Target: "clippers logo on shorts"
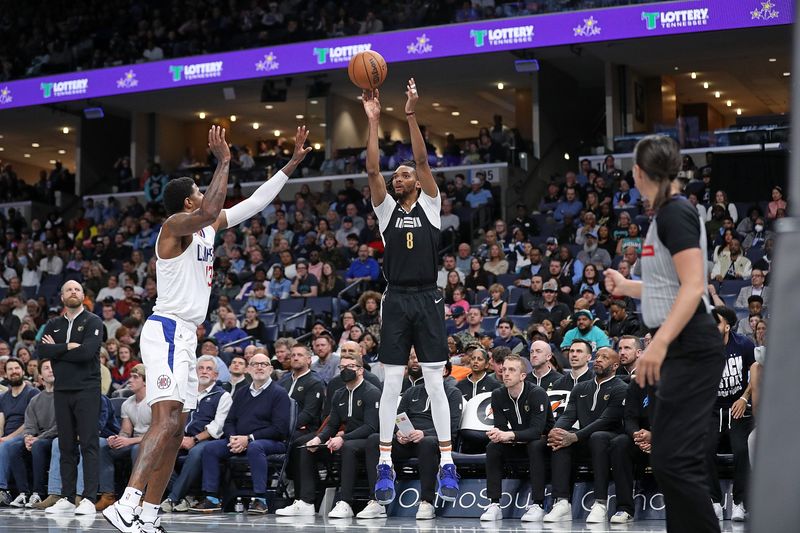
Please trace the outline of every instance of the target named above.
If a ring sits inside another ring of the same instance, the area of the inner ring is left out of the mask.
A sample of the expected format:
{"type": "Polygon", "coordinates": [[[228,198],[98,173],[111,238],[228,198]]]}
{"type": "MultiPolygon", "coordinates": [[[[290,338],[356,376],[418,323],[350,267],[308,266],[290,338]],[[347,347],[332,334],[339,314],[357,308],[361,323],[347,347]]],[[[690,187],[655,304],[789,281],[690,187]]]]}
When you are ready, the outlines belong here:
{"type": "Polygon", "coordinates": [[[655,255],[654,246],[652,245],[645,245],[642,247],[642,251],[641,256],[644,257],[652,257],[655,255]]]}
{"type": "Polygon", "coordinates": [[[162,376],[159,376],[156,382],[157,388],[161,390],[164,390],[169,388],[171,384],[171,379],[169,376],[165,375],[160,375],[162,376]]]}
{"type": "Polygon", "coordinates": [[[399,217],[396,219],[395,226],[397,228],[418,228],[422,227],[421,221],[419,217],[403,216],[405,217],[399,217]]]}

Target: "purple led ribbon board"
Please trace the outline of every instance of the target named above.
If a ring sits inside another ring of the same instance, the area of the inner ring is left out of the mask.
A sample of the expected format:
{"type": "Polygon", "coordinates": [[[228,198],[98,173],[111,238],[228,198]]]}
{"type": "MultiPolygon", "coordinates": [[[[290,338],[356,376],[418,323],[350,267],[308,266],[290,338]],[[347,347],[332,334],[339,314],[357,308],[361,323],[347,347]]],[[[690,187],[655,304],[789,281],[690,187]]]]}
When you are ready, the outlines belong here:
{"type": "Polygon", "coordinates": [[[352,56],[361,51],[372,49],[379,51],[388,63],[560,45],[792,24],[794,4],[791,0],[698,0],[692,1],[635,5],[595,10],[557,13],[415,29],[190,57],[0,83],[0,110],[10,108],[230,81],[321,71],[345,67],[352,56]]]}

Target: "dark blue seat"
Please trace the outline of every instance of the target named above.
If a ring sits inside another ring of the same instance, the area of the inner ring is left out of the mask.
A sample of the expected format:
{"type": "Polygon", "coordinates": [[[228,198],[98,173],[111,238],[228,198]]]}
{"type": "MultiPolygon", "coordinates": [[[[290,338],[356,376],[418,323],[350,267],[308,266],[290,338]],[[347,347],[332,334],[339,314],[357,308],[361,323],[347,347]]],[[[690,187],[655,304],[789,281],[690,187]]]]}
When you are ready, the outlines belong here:
{"type": "Polygon", "coordinates": [[[726,294],[738,295],[741,288],[748,286],[751,284],[750,280],[740,279],[742,280],[736,279],[738,280],[723,280],[720,287],[719,292],[720,295],[728,295],[726,294]]]}
{"type": "Polygon", "coordinates": [[[284,313],[296,313],[303,310],[305,307],[305,298],[289,298],[280,300],[279,301],[276,310],[279,314],[284,313]]]}
{"type": "Polygon", "coordinates": [[[121,418],[121,409],[122,405],[126,400],[126,398],[116,397],[114,398],[110,398],[111,403],[114,408],[117,418],[121,418]]]}
{"type": "Polygon", "coordinates": [[[306,298],[305,307],[306,307],[312,310],[315,316],[329,318],[333,316],[333,297],[328,296],[326,297],[314,297],[306,298]]]}
{"type": "Polygon", "coordinates": [[[532,316],[528,315],[507,315],[507,318],[510,319],[519,330],[524,332],[527,328],[532,322],[532,316]]]}
{"type": "Polygon", "coordinates": [[[496,329],[496,323],[498,319],[495,317],[483,317],[481,325],[481,330],[487,332],[494,333],[496,329]]]}

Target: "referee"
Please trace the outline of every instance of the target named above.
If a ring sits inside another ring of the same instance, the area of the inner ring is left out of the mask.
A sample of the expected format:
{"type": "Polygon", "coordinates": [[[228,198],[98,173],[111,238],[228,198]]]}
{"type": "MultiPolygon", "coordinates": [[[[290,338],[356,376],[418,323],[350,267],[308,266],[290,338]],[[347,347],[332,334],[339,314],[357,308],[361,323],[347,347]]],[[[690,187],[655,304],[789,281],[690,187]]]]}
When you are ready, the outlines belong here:
{"type": "Polygon", "coordinates": [[[438,476],[438,496],[445,501],[454,501],[458,494],[458,479],[452,457],[450,410],[443,382],[443,369],[448,358],[444,319],[444,296],[436,286],[438,248],[441,230],[441,197],[429,166],[426,144],[414,114],[419,95],[413,77],[407,84],[405,111],[409,127],[414,160],[401,163],[390,178],[395,197],[389,196],[379,165],[378,137],[380,106],[378,90],[364,91],[362,101],[369,123],[366,164],[373,207],[377,216],[384,246],[383,270],[388,286],[383,298],[379,361],[384,364],[385,376],[379,411],[380,425],[379,459],[375,496],[379,504],[386,505],[394,499],[395,493],[391,454],[397,404],[410,351],[413,346],[421,366],[431,407],[431,414],[439,445],[440,465],[438,476]]]}
{"type": "Polygon", "coordinates": [[[651,329],[652,340],[639,360],[635,379],[639,386],[658,385],[652,424],[652,464],[656,478],[665,498],[668,532],[720,532],[719,524],[712,508],[704,452],[709,423],[724,363],[722,338],[716,326],[706,289],[707,271],[707,244],[705,228],[692,204],[676,194],[672,182],[681,166],[681,157],[677,143],[669,137],[652,135],[641,139],[635,147],[633,174],[636,187],[650,200],[656,212],[644,242],[641,257],[641,281],[626,280],[619,272],[609,269],[605,273],[606,289],[615,296],[628,296],[641,299],[644,323],[651,329]]]}
{"type": "Polygon", "coordinates": [[[44,330],[42,340],[38,348],[38,357],[51,359],[55,380],[54,395],[55,413],[58,430],[62,484],[61,499],[57,504],[62,511],[75,510],[76,514],[94,514],[99,478],[99,444],[97,422],[100,415],[101,394],[100,385],[100,362],[99,355],[104,329],[103,320],[83,308],[84,295],[83,288],[77,281],[69,280],[61,288],[61,299],[66,309],[66,314],[48,320],[44,330]],[[77,447],[79,442],[83,459],[84,489],[81,502],[76,509],[74,503],[76,492],[78,453],[77,447]]]}

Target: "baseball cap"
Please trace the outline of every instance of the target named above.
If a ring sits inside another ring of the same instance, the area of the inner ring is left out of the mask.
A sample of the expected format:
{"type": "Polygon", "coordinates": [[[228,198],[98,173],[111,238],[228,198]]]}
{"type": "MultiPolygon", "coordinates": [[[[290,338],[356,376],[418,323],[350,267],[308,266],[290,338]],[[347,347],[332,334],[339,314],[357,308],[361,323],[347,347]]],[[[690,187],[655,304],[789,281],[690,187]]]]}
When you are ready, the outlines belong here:
{"type": "Polygon", "coordinates": [[[480,185],[481,183],[481,179],[477,177],[473,177],[471,180],[471,184],[475,184],[480,185]]]}
{"type": "Polygon", "coordinates": [[[585,233],[585,237],[591,237],[595,239],[598,239],[598,235],[597,230],[592,230],[585,233]]]}
{"type": "Polygon", "coordinates": [[[346,216],[342,218],[342,222],[348,222],[352,223],[353,221],[352,217],[348,216],[346,216]]]}
{"type": "Polygon", "coordinates": [[[543,291],[548,291],[557,292],[558,288],[558,283],[553,279],[549,280],[543,284],[543,291]]]}
{"type": "Polygon", "coordinates": [[[140,363],[133,367],[130,372],[132,374],[136,374],[143,378],[145,378],[146,374],[145,373],[145,365],[140,363]]]}
{"type": "Polygon", "coordinates": [[[592,312],[588,310],[580,310],[574,313],[575,320],[576,319],[581,316],[585,316],[591,320],[594,318],[592,312]]]}
{"type": "Polygon", "coordinates": [[[460,306],[455,306],[451,308],[451,315],[455,317],[456,316],[461,316],[465,314],[465,310],[460,306]]]}
{"type": "Polygon", "coordinates": [[[550,244],[557,245],[558,245],[558,241],[556,237],[548,237],[545,242],[546,242],[547,245],[552,245],[550,244]]]}

